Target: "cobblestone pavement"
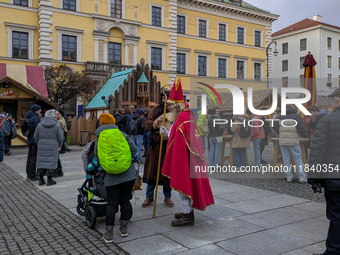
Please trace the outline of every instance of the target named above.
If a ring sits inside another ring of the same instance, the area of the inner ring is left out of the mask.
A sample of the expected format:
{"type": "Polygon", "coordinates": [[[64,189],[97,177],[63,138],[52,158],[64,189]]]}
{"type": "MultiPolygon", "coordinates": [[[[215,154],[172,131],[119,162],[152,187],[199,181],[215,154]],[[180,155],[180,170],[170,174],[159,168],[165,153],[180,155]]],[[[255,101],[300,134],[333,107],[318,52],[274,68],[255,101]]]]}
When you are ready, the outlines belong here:
{"type": "Polygon", "coordinates": [[[15,254],[86,254],[128,254],[115,244],[106,245],[102,240],[102,234],[96,230],[89,230],[84,221],[72,213],[63,206],[48,195],[34,186],[32,183],[24,179],[17,173],[7,166],[4,162],[0,167],[0,255],[15,254]]]}

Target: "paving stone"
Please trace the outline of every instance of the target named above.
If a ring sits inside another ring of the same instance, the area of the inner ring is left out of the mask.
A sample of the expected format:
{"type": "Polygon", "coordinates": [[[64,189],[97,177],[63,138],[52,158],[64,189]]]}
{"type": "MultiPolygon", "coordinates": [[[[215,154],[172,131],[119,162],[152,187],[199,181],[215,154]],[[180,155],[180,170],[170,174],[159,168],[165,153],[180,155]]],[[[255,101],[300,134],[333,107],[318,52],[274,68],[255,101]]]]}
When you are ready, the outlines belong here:
{"type": "Polygon", "coordinates": [[[285,195],[277,195],[275,196],[271,196],[263,198],[254,199],[246,201],[235,203],[231,203],[227,205],[226,206],[249,214],[277,208],[284,207],[296,204],[309,202],[308,201],[308,200],[303,199],[285,195]]]}
{"type": "Polygon", "coordinates": [[[224,240],[243,235],[256,232],[263,230],[264,229],[232,218],[227,220],[220,220],[216,222],[210,221],[203,223],[205,224],[193,225],[193,226],[176,229],[170,232],[164,233],[164,237],[165,236],[191,249],[194,248],[214,243],[224,240]]]}
{"type": "Polygon", "coordinates": [[[179,252],[181,253],[176,253],[176,255],[204,255],[208,254],[219,255],[231,255],[233,254],[218,246],[217,245],[211,244],[212,245],[207,245],[193,249],[187,251],[179,252]]]}
{"type": "Polygon", "coordinates": [[[217,245],[231,252],[236,254],[259,255],[273,255],[280,254],[301,248],[302,247],[309,245],[312,243],[309,239],[304,238],[297,233],[293,233],[279,229],[273,229],[259,232],[231,239],[221,242],[217,243],[217,245]]]}
{"type": "Polygon", "coordinates": [[[124,243],[120,244],[120,245],[123,249],[131,254],[149,255],[156,254],[172,254],[187,250],[187,248],[186,248],[181,245],[180,244],[168,239],[161,235],[154,235],[156,236],[145,237],[147,238],[142,238],[134,240],[124,243]]]}
{"type": "Polygon", "coordinates": [[[267,229],[285,225],[296,222],[302,221],[306,219],[315,218],[319,215],[317,212],[306,211],[295,207],[286,207],[282,208],[266,211],[248,215],[238,217],[238,219],[247,222],[267,229]]]}

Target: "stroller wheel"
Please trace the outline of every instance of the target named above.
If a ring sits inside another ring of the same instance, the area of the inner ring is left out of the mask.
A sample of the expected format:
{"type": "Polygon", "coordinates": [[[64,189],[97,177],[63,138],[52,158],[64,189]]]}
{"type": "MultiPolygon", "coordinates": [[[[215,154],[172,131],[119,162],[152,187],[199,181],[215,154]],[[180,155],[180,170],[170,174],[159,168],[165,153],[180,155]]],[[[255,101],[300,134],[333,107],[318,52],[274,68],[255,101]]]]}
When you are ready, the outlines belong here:
{"type": "Polygon", "coordinates": [[[97,213],[96,212],[93,206],[87,206],[85,210],[85,219],[87,224],[89,228],[94,229],[94,228],[96,224],[97,213]]]}
{"type": "Polygon", "coordinates": [[[82,204],[78,204],[76,208],[78,214],[82,216],[85,216],[85,212],[84,205],[82,204]]]}

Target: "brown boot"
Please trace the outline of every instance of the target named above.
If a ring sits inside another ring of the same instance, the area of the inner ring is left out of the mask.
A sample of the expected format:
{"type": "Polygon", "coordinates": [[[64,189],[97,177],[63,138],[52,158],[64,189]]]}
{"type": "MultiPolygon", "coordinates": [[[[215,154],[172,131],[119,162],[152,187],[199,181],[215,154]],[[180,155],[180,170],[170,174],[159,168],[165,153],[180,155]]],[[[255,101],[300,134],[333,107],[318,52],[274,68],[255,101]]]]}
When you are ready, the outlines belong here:
{"type": "Polygon", "coordinates": [[[171,200],[171,199],[166,197],[164,200],[164,203],[169,207],[173,207],[174,205],[174,204],[171,200]]]}
{"type": "Polygon", "coordinates": [[[176,220],[172,221],[171,226],[176,227],[189,226],[194,225],[194,214],[193,210],[188,214],[183,214],[181,218],[176,220]]]}
{"type": "Polygon", "coordinates": [[[182,211],[181,213],[175,213],[174,218],[176,219],[180,219],[183,215],[182,211]]]}
{"type": "Polygon", "coordinates": [[[152,204],[153,204],[153,201],[155,200],[146,198],[142,205],[143,208],[147,208],[148,207],[152,204]]]}

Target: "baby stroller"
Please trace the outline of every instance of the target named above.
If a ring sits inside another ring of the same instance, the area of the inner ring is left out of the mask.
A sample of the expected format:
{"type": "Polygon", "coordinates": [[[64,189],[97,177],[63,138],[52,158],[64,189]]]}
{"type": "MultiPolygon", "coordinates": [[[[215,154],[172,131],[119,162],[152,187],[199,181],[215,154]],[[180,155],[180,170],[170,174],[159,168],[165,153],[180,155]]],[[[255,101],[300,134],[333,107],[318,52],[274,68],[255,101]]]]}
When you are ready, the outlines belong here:
{"type": "MultiPolygon", "coordinates": [[[[76,208],[78,215],[85,216],[85,220],[89,228],[93,229],[95,226],[97,217],[102,217],[106,215],[107,200],[106,194],[106,190],[104,185],[104,181],[101,174],[101,168],[99,164],[99,160],[94,156],[95,142],[96,141],[92,141],[85,146],[83,150],[81,155],[83,162],[84,166],[84,170],[86,174],[86,180],[78,190],[78,204],[76,208]]],[[[131,203],[130,204],[131,211],[129,219],[131,219],[133,213],[133,209],[131,203]]],[[[119,201],[118,203],[116,211],[118,213],[119,205],[119,201]]],[[[133,194],[131,191],[131,200],[133,194]]]]}

